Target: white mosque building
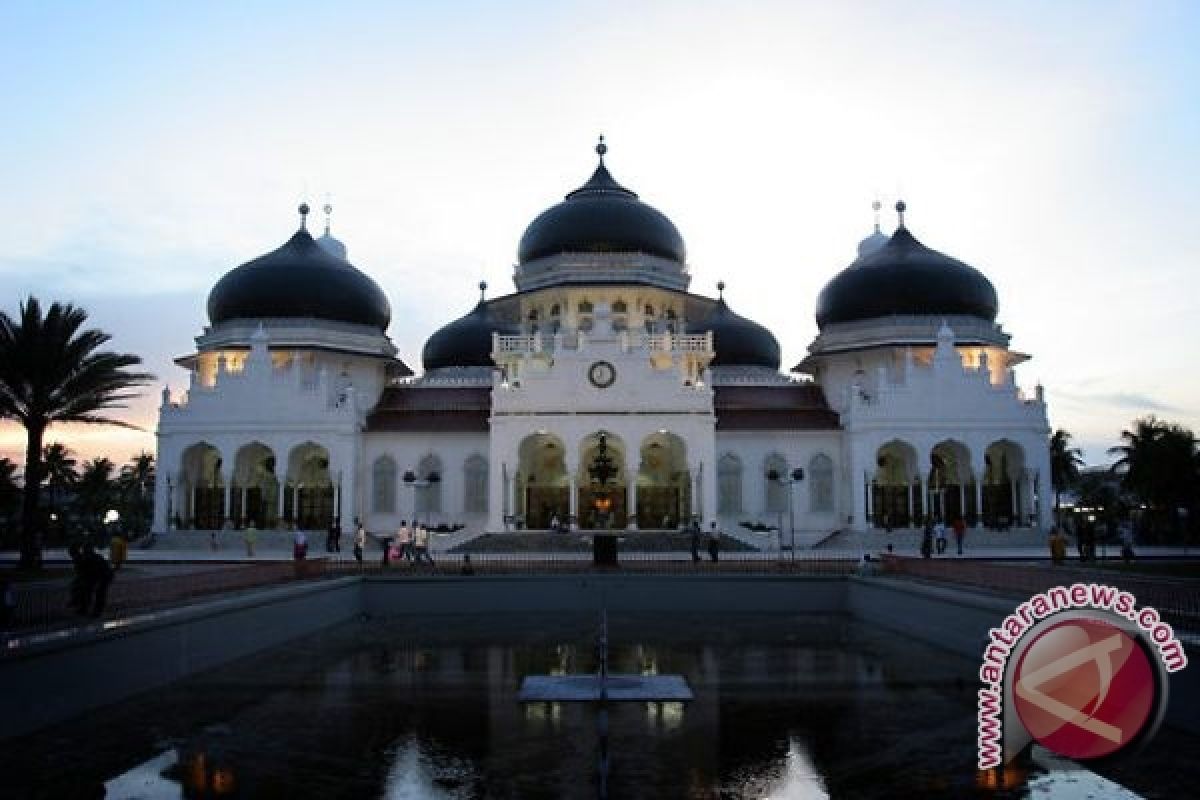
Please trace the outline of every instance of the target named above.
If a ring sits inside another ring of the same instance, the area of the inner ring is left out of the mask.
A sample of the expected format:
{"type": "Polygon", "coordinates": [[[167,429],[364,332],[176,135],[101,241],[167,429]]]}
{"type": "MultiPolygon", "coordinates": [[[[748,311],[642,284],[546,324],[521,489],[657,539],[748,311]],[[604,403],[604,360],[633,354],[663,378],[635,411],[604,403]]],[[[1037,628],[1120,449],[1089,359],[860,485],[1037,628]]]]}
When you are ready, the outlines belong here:
{"type": "Polygon", "coordinates": [[[589,180],[532,221],[520,240],[512,294],[480,300],[470,312],[433,333],[425,343],[419,376],[399,359],[387,334],[391,307],[377,283],[348,262],[346,248],[328,233],[313,239],[304,223],[281,247],[229,271],[208,297],[209,324],[178,364],[191,372],[186,393],[162,390],[154,530],[323,529],[334,519],[347,531],[360,519],[373,532],[389,531],[416,515],[432,524],[495,532],[548,528],[553,521],[579,529],[671,530],[694,518],[736,534],[750,526],[793,526],[810,543],[839,531],[904,528],[931,514],[991,529],[1049,526],[1049,428],[1042,390],[1028,397],[1017,387],[1013,368],[1029,357],[1009,349],[1010,336],[997,323],[997,292],[980,271],[921,244],[905,225],[903,202],[896,205],[900,223],[890,238],[876,230],[858,245],[858,258],[832,277],[815,302],[819,332],[802,362],[783,374],[779,345],[770,331],[733,311],[723,299],[693,294],[683,238],[670,220],[611,177],[601,139],[598,165],[589,180]]]}

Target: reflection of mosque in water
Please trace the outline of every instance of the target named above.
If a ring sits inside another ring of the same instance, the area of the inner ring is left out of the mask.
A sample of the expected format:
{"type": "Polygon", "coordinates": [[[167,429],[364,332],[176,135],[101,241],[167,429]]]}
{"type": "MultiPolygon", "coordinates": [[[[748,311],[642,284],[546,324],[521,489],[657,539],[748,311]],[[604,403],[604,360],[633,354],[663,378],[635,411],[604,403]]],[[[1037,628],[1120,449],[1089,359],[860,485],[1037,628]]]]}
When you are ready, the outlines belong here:
{"type": "Polygon", "coordinates": [[[394,529],[402,518],[468,526],[468,532],[561,528],[673,529],[695,518],[740,536],[739,522],[781,524],[786,515],[812,543],[834,530],[911,526],[929,514],[991,528],[1032,527],[1049,519],[1047,424],[1041,390],[1028,397],[1015,385],[1014,368],[1029,357],[1009,348],[1009,335],[996,323],[997,293],[982,272],[921,244],[906,227],[904,203],[898,203],[899,225],[889,238],[876,228],[859,246],[857,259],[831,279],[815,302],[819,332],[791,376],[781,373],[780,345],[768,329],[734,312],[724,298],[692,294],[683,239],[671,221],[612,178],[600,143],[600,162],[588,182],[533,220],[520,240],[512,294],[479,300],[470,312],[433,333],[423,347],[423,374],[414,376],[386,335],[391,307],[378,285],[346,260],[346,248],[328,232],[315,238],[302,226],[283,246],[225,274],[208,296],[209,325],[178,363],[191,372],[187,395],[163,391],[155,528],[322,528],[335,518],[347,529],[359,517],[374,531],[394,529]]]}

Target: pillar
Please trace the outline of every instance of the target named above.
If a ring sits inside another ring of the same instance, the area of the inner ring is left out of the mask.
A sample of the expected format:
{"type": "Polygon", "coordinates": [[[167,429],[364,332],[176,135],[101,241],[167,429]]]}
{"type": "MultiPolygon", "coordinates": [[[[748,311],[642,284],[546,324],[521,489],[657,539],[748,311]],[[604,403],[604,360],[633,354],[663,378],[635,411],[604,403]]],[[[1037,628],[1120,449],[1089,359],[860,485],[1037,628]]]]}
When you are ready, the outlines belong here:
{"type": "Polygon", "coordinates": [[[865,513],[864,527],[872,527],[876,525],[876,520],[874,519],[873,486],[868,473],[864,472],[863,492],[865,513]]]}
{"type": "Polygon", "coordinates": [[[232,514],[233,510],[232,504],[233,494],[233,482],[231,477],[225,482],[224,502],[223,513],[224,523],[222,527],[227,528],[231,528],[233,524],[232,514]]]}
{"type": "Polygon", "coordinates": [[[640,464],[635,464],[631,465],[627,463],[625,469],[627,485],[627,498],[626,502],[627,520],[627,529],[632,531],[638,529],[637,518],[637,480],[640,464]]]}
{"type": "Polygon", "coordinates": [[[976,518],[974,528],[979,529],[983,527],[983,512],[982,495],[983,483],[981,479],[975,479],[974,484],[976,518]]]}
{"type": "Polygon", "coordinates": [[[569,487],[569,517],[568,522],[572,531],[578,530],[578,486],[577,469],[568,465],[569,487]]]}
{"type": "Polygon", "coordinates": [[[277,476],[277,502],[275,515],[276,521],[276,528],[281,527],[284,518],[285,504],[285,490],[286,484],[284,480],[279,480],[277,476]]]}

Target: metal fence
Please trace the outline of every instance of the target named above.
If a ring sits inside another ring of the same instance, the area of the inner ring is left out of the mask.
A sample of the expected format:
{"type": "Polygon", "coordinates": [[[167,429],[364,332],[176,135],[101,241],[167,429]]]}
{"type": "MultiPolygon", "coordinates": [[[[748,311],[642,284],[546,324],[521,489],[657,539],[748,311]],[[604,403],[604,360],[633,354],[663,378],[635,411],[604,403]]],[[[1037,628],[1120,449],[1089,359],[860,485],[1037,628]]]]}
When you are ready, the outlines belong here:
{"type": "Polygon", "coordinates": [[[1040,564],[1003,563],[963,560],[944,560],[885,555],[882,560],[883,574],[975,587],[1026,598],[1056,586],[1068,586],[1078,583],[1094,583],[1112,586],[1135,595],[1139,607],[1152,606],[1171,624],[1183,630],[1200,632],[1200,585],[1195,580],[1162,578],[1143,575],[1133,575],[1110,570],[1040,564]]]}

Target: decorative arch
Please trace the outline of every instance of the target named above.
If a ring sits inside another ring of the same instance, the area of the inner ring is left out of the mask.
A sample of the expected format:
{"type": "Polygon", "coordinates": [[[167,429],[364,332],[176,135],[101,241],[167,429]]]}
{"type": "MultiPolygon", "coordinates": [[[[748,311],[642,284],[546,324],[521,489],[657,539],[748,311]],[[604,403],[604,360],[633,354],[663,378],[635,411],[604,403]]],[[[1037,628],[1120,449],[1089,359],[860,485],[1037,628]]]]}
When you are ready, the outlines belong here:
{"type": "Polygon", "coordinates": [[[333,520],[335,513],[335,491],[330,472],[330,458],[328,450],[323,446],[312,441],[307,441],[292,448],[289,454],[284,501],[284,517],[295,529],[318,530],[327,528],[333,520]]]}
{"type": "Polygon", "coordinates": [[[488,461],[481,455],[477,453],[468,457],[464,463],[464,488],[463,507],[465,513],[481,513],[487,511],[488,489],[488,461]]]}
{"type": "Polygon", "coordinates": [[[832,458],[824,453],[816,453],[809,462],[809,474],[810,510],[814,512],[834,512],[834,491],[833,480],[834,466],[832,458]]]}
{"type": "Polygon", "coordinates": [[[783,482],[789,480],[790,471],[788,461],[780,453],[771,453],[764,459],[763,468],[764,492],[764,510],[769,513],[781,513],[788,510],[788,493],[791,489],[790,484],[783,482]],[[769,476],[774,473],[777,477],[773,481],[769,476]]]}
{"type": "Polygon", "coordinates": [[[181,453],[180,469],[184,500],[180,521],[182,527],[203,530],[217,530],[224,526],[226,510],[225,505],[225,481],[222,472],[223,460],[220,450],[209,442],[201,441],[191,445],[181,453]]]}
{"type": "Polygon", "coordinates": [[[717,471],[718,487],[717,508],[718,514],[734,514],[742,512],[742,461],[738,456],[732,453],[726,453],[718,459],[717,471]]]}
{"type": "Polygon", "coordinates": [[[372,510],[376,513],[396,513],[397,469],[396,461],[388,454],[377,457],[372,465],[372,510]]]}
{"type": "Polygon", "coordinates": [[[1006,529],[1014,525],[1019,525],[1022,518],[1028,514],[1032,504],[1027,489],[1027,474],[1024,448],[1012,440],[1000,439],[989,444],[985,451],[985,469],[982,482],[982,520],[985,526],[997,529],[1006,529]]]}
{"type": "Polygon", "coordinates": [[[909,442],[899,439],[892,439],[877,449],[875,468],[871,484],[871,513],[875,526],[889,529],[894,527],[911,525],[922,516],[924,507],[921,501],[919,460],[916,448],[909,442]]]}
{"type": "Polygon", "coordinates": [[[275,527],[279,516],[279,482],[276,472],[276,461],[273,451],[261,442],[255,441],[242,446],[236,453],[232,480],[231,511],[230,515],[237,527],[253,524],[257,528],[275,527]]]}
{"type": "Polygon", "coordinates": [[[930,512],[947,523],[960,517],[972,525],[978,514],[975,487],[975,478],[972,471],[970,449],[962,442],[952,439],[945,439],[931,449],[927,486],[930,512]]]}

